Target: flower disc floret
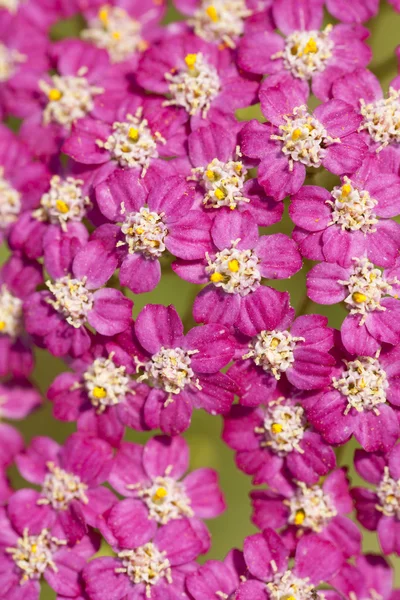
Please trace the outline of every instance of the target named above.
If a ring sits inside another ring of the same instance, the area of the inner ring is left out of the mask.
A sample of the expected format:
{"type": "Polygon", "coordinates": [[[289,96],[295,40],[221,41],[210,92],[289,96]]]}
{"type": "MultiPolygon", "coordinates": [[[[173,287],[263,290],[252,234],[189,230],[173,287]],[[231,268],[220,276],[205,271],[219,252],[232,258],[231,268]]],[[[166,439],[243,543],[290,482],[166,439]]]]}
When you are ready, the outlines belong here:
{"type": "Polygon", "coordinates": [[[207,254],[206,256],[208,264],[205,270],[208,275],[210,280],[215,286],[223,289],[226,293],[233,294],[239,294],[243,297],[254,291],[259,287],[261,280],[261,274],[258,267],[259,259],[255,252],[249,249],[241,250],[236,247],[240,240],[236,240],[231,247],[216,253],[212,258],[207,254]]]}
{"type": "Polygon", "coordinates": [[[4,229],[6,228],[17,220],[21,209],[21,200],[19,192],[11,186],[9,182],[4,177],[4,169],[0,166],[0,229],[4,229]]]}
{"type": "Polygon", "coordinates": [[[145,207],[142,207],[139,212],[128,214],[121,228],[122,233],[125,235],[125,242],[119,243],[119,245],[127,244],[129,253],[139,252],[146,258],[152,259],[161,257],[166,248],[165,243],[165,239],[168,233],[167,227],[163,221],[164,213],[160,214],[152,211],[145,207]]]}
{"type": "Polygon", "coordinates": [[[206,117],[212,102],[220,91],[221,86],[217,70],[204,59],[202,53],[188,54],[185,58],[185,63],[186,67],[175,72],[167,72],[164,76],[169,83],[169,91],[171,98],[164,103],[165,106],[172,105],[183,107],[191,116],[200,115],[204,118],[206,117]]]}
{"type": "Polygon", "coordinates": [[[39,82],[40,89],[46,94],[48,101],[43,112],[43,121],[45,125],[52,123],[56,123],[70,129],[72,125],[75,121],[84,117],[94,109],[94,98],[104,92],[103,88],[96,86],[92,86],[84,76],[87,72],[87,68],[83,67],[78,71],[77,76],[68,75],[64,76],[56,75],[51,76],[51,84],[43,80],[39,82]]]}
{"type": "Polygon", "coordinates": [[[83,195],[82,190],[83,180],[76,179],[69,177],[62,179],[57,175],[52,177],[50,184],[50,190],[43,195],[40,202],[40,207],[33,212],[33,217],[40,221],[47,221],[53,224],[59,225],[65,232],[67,229],[67,223],[70,221],[81,222],[91,204],[88,196],[83,195]]]}
{"type": "Polygon", "coordinates": [[[163,477],[159,476],[154,479],[151,486],[147,488],[139,490],[138,494],[148,506],[150,518],[155,520],[162,525],[166,524],[171,520],[178,519],[184,517],[192,517],[194,513],[190,506],[190,501],[185,492],[184,484],[168,476],[163,477]]]}
{"type": "Polygon", "coordinates": [[[261,366],[263,370],[270,373],[278,380],[281,378],[281,374],[286,372],[294,363],[294,351],[298,342],[304,341],[304,337],[298,337],[292,336],[288,330],[280,331],[276,330],[268,331],[263,330],[249,343],[250,351],[242,357],[243,359],[252,358],[257,366],[261,366]]]}
{"type": "Polygon", "coordinates": [[[360,231],[364,233],[372,233],[376,231],[375,225],[379,222],[373,210],[379,202],[372,198],[367,190],[360,190],[353,186],[352,182],[348,177],[344,177],[344,184],[341,186],[336,186],[332,191],[333,200],[328,200],[325,202],[332,207],[332,219],[329,225],[336,225],[340,226],[342,230],[353,231],[360,231]]]}
{"type": "Polygon", "coordinates": [[[196,11],[193,18],[188,21],[188,24],[194,28],[195,34],[208,42],[215,43],[224,43],[229,47],[234,48],[236,39],[242,35],[244,31],[244,20],[252,14],[252,11],[247,8],[245,0],[204,0],[196,11]]]}
{"type": "Polygon", "coordinates": [[[172,583],[172,578],[169,560],[165,556],[165,552],[160,552],[153,543],[150,542],[133,550],[124,550],[118,553],[118,557],[122,560],[122,567],[115,569],[116,573],[123,573],[127,575],[134,584],[144,583],[146,587],[146,597],[151,598],[151,586],[157,584],[161,579],[165,579],[168,583],[172,583]]]}
{"type": "Polygon", "coordinates": [[[10,554],[16,565],[21,571],[21,585],[25,583],[29,580],[39,580],[49,566],[56,573],[57,567],[53,560],[53,554],[57,551],[59,546],[64,546],[67,544],[66,540],[61,540],[54,537],[45,529],[38,535],[30,536],[28,530],[25,529],[22,537],[18,539],[16,547],[10,547],[6,548],[6,552],[10,554]]]}
{"type": "Polygon", "coordinates": [[[292,451],[303,452],[299,445],[303,438],[305,431],[306,421],[303,408],[300,406],[287,405],[283,403],[284,398],[279,398],[278,400],[269,404],[267,408],[262,427],[257,427],[255,432],[263,436],[263,440],[261,446],[269,448],[275,453],[281,456],[285,456],[292,451]]]}
{"type": "Polygon", "coordinates": [[[27,57],[23,54],[14,49],[7,48],[4,44],[0,43],[0,82],[5,82],[9,80],[14,74],[16,70],[17,65],[25,62],[27,57]]]}
{"type": "Polygon", "coordinates": [[[71,501],[76,500],[80,501],[87,505],[88,499],[85,493],[88,486],[82,482],[78,476],[67,472],[51,462],[47,463],[48,472],[45,477],[42,489],[42,497],[38,501],[38,505],[50,505],[57,510],[66,510],[71,501]]]}
{"type": "Polygon", "coordinates": [[[325,128],[320,122],[309,113],[306,106],[295,107],[292,116],[284,116],[285,124],[279,126],[280,135],[273,134],[270,139],[282,142],[282,152],[289,157],[289,162],[290,170],[293,170],[293,162],[299,162],[303,164],[307,167],[313,167],[317,168],[321,166],[327,152],[326,148],[331,144],[336,143],[341,143],[339,139],[330,137],[325,128]]]}
{"type": "Polygon", "coordinates": [[[384,472],[384,476],[377,488],[377,495],[379,499],[379,503],[375,507],[386,516],[400,519],[400,480],[395,480],[390,476],[389,469],[386,465],[384,472]]]}
{"type": "Polygon", "coordinates": [[[315,532],[321,532],[331,519],[337,515],[337,511],[329,495],[325,494],[323,490],[320,486],[316,485],[308,487],[302,482],[297,482],[298,488],[295,494],[287,502],[290,512],[289,519],[289,523],[313,530],[315,532]]]}
{"type": "Polygon", "coordinates": [[[369,134],[374,142],[379,144],[376,152],[380,152],[383,148],[392,143],[400,143],[400,91],[393,88],[389,88],[389,96],[385,99],[379,99],[371,103],[366,104],[363,99],[360,100],[361,106],[360,112],[364,119],[359,130],[366,130],[369,134]]]}
{"type": "Polygon", "coordinates": [[[136,112],[135,116],[128,114],[125,122],[114,122],[112,126],[113,132],[105,141],[97,140],[98,146],[109,151],[113,159],[116,160],[121,167],[130,168],[142,168],[142,176],[144,176],[150,164],[151,160],[158,157],[157,142],[162,143],[166,142],[158,132],[152,133],[148,125],[148,121],[142,118],[142,110],[140,109],[136,112]]]}
{"type": "Polygon", "coordinates": [[[295,31],[286,37],[284,50],[275,54],[273,59],[282,58],[286,70],[290,71],[293,76],[304,80],[308,80],[312,78],[314,74],[325,71],[327,61],[331,58],[334,47],[334,41],[329,37],[333,26],[329,25],[322,31],[315,30],[309,31],[295,31]]]}
{"type": "Polygon", "coordinates": [[[296,576],[288,569],[284,574],[280,573],[275,574],[273,581],[267,583],[267,587],[269,594],[269,598],[272,600],[310,600],[311,597],[314,600],[324,600],[326,596],[321,592],[316,590],[314,586],[309,584],[309,579],[307,578],[302,579],[296,576]]]}
{"type": "Polygon", "coordinates": [[[10,292],[4,283],[0,288],[0,334],[7,335],[15,339],[22,331],[22,318],[23,312],[22,305],[22,301],[10,292]]]}
{"type": "Polygon", "coordinates": [[[360,357],[353,361],[345,361],[346,367],[339,379],[333,378],[333,387],[339,391],[347,398],[348,404],[345,411],[345,415],[353,408],[360,412],[373,410],[379,416],[379,411],[378,406],[386,402],[386,392],[389,386],[386,373],[376,357],[360,357]]]}
{"type": "Polygon", "coordinates": [[[112,359],[112,355],[107,358],[102,357],[95,359],[91,366],[83,373],[84,386],[92,404],[96,409],[98,413],[102,413],[110,406],[114,406],[123,401],[128,393],[133,393],[129,386],[130,380],[126,373],[126,369],[124,365],[116,366],[112,359]]]}
{"type": "Polygon", "coordinates": [[[62,315],[71,326],[78,328],[86,322],[88,313],[94,306],[93,294],[85,287],[86,277],[81,280],[73,278],[69,275],[52,282],[47,280],[46,284],[54,298],[48,298],[47,301],[56,311],[62,315]]]}
{"type": "Polygon", "coordinates": [[[138,50],[145,50],[146,44],[141,37],[141,24],[130,16],[123,8],[105,5],[101,7],[96,17],[89,22],[89,27],[85,29],[81,32],[81,38],[96,45],[99,48],[107,50],[111,60],[114,63],[118,63],[128,59],[138,50]]]}

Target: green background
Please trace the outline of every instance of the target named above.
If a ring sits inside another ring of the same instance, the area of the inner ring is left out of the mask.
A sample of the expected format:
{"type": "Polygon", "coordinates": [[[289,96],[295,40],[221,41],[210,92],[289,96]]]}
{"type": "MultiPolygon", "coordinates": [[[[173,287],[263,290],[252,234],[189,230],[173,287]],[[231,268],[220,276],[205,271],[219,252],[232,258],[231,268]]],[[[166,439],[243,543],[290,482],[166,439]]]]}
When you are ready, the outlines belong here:
{"type": "MultiPolygon", "coordinates": [[[[241,547],[244,537],[256,531],[250,520],[251,510],[248,495],[251,488],[250,478],[241,473],[234,465],[234,454],[220,439],[222,421],[220,417],[213,417],[201,411],[195,411],[190,429],[184,435],[191,448],[191,468],[212,467],[218,471],[221,485],[226,497],[228,508],[224,515],[208,523],[212,536],[212,547],[206,558],[222,559],[232,547],[241,547]]],[[[369,40],[374,56],[370,68],[380,78],[385,92],[391,80],[397,73],[397,63],[394,51],[400,40],[400,17],[387,3],[381,3],[380,15],[366,24],[372,34],[369,40]]],[[[166,258],[163,264],[163,277],[156,291],[134,297],[134,318],[146,303],[174,304],[188,329],[194,324],[191,314],[191,305],[200,288],[179,279],[169,268],[170,260],[166,258]]],[[[289,280],[272,283],[273,287],[290,292],[292,304],[300,314],[317,313],[327,315],[331,326],[339,328],[346,312],[342,306],[328,307],[316,305],[307,299],[305,291],[305,275],[311,264],[305,264],[302,271],[289,280]]],[[[15,424],[23,434],[27,443],[36,435],[48,435],[62,443],[74,429],[74,424],[67,424],[57,421],[52,417],[50,404],[45,401],[43,407],[22,422],[15,424]]],[[[67,368],[61,360],[56,359],[46,352],[38,350],[36,354],[36,367],[33,374],[33,380],[45,398],[46,390],[56,375],[67,368]]],[[[353,452],[357,445],[352,442],[337,450],[338,464],[348,466],[353,485],[366,485],[354,472],[352,465],[353,452]]],[[[57,24],[51,33],[54,39],[77,35],[82,23],[77,19],[57,24]]],[[[327,173],[318,172],[310,177],[308,181],[329,187],[337,183],[337,178],[327,173]]],[[[379,547],[375,533],[364,532],[363,550],[367,552],[379,552],[379,547]]],[[[283,221],[262,231],[268,233],[279,231],[290,233],[292,226],[287,216],[287,205],[283,221]]],[[[261,118],[259,106],[237,112],[240,119],[261,118]]],[[[127,440],[143,443],[150,436],[129,430],[126,435],[127,440]]],[[[41,600],[51,600],[55,598],[55,593],[43,583],[41,600]]],[[[23,487],[24,483],[15,469],[11,469],[11,478],[16,488],[23,487]]],[[[397,572],[397,585],[400,586],[400,558],[388,558],[397,572]]],[[[167,14],[166,23],[181,17],[171,7],[167,14]]],[[[1,263],[7,258],[7,250],[3,247],[0,251],[1,263]]],[[[101,553],[107,552],[107,548],[102,548],[101,553]]],[[[325,22],[334,22],[331,18],[325,22]]]]}

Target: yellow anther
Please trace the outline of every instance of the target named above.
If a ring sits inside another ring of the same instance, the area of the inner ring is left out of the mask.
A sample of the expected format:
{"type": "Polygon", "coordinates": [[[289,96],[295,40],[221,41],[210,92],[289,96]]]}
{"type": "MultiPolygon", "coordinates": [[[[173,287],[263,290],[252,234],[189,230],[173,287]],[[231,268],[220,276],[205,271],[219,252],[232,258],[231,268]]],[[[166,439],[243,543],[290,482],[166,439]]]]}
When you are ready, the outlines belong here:
{"type": "Polygon", "coordinates": [[[37,544],[32,544],[31,548],[31,552],[34,554],[36,553],[38,549],[37,544]]]}
{"type": "Polygon", "coordinates": [[[292,133],[292,140],[296,141],[301,137],[302,133],[301,129],[297,128],[292,133]]]}
{"type": "Polygon", "coordinates": [[[271,430],[273,434],[278,434],[282,432],[283,430],[283,426],[279,423],[273,423],[271,427],[271,430]]]}
{"type": "Polygon", "coordinates": [[[102,387],[95,386],[93,390],[93,395],[96,399],[100,399],[105,398],[107,394],[105,389],[102,387]]]}
{"type": "Polygon", "coordinates": [[[238,272],[240,267],[238,260],[234,259],[228,262],[228,267],[231,272],[238,272]]]}
{"type": "Polygon", "coordinates": [[[351,185],[349,184],[344,184],[341,189],[341,192],[343,196],[347,196],[351,193],[352,189],[351,185]]]}
{"type": "Polygon", "coordinates": [[[367,386],[366,385],[365,379],[361,378],[358,383],[358,387],[361,389],[363,389],[367,386]]]}
{"type": "Polygon", "coordinates": [[[214,193],[215,197],[219,200],[221,200],[225,198],[225,194],[224,191],[219,188],[217,188],[214,193]]]}
{"type": "Polygon", "coordinates": [[[135,230],[135,232],[139,235],[143,234],[145,230],[143,230],[145,229],[141,227],[137,227],[135,230]]]}
{"type": "Polygon", "coordinates": [[[57,101],[61,99],[62,95],[61,91],[56,88],[51,88],[48,93],[48,97],[50,101],[57,101]]]}
{"type": "Polygon", "coordinates": [[[207,178],[211,180],[215,179],[214,178],[214,172],[211,170],[207,170],[206,173],[207,178]]]}
{"type": "Polygon", "coordinates": [[[281,600],[296,600],[295,596],[291,595],[286,595],[281,597],[281,600]]]}
{"type": "Polygon", "coordinates": [[[303,521],[304,522],[306,515],[304,510],[302,509],[298,509],[300,510],[297,510],[295,515],[294,520],[295,525],[302,525],[303,521]]]}
{"type": "Polygon", "coordinates": [[[217,22],[219,19],[218,14],[216,9],[213,5],[209,5],[211,6],[207,7],[206,12],[209,17],[213,22],[217,22]]]}
{"type": "Polygon", "coordinates": [[[0,321],[0,331],[4,330],[6,326],[6,322],[4,321],[0,321]]]}
{"type": "Polygon", "coordinates": [[[121,37],[121,33],[119,31],[116,31],[112,32],[112,38],[116,40],[119,40],[121,37]]]}
{"type": "Polygon", "coordinates": [[[241,163],[237,163],[234,168],[236,172],[240,174],[242,171],[242,165],[241,163]]]}
{"type": "Polygon", "coordinates": [[[131,151],[131,147],[127,144],[125,144],[121,146],[121,151],[125,153],[127,153],[131,151]]]}
{"type": "Polygon", "coordinates": [[[109,13],[108,8],[104,7],[102,8],[101,8],[98,14],[99,20],[105,25],[109,24],[108,23],[109,13]]]}
{"type": "Polygon", "coordinates": [[[153,500],[160,500],[166,497],[167,495],[167,490],[163,487],[159,487],[156,491],[153,497],[153,500]]]}
{"type": "Polygon", "coordinates": [[[279,338],[274,338],[271,340],[270,347],[273,349],[277,348],[277,346],[278,346],[280,342],[279,338]]]}
{"type": "Polygon", "coordinates": [[[354,292],[352,295],[352,299],[358,304],[360,304],[366,301],[367,300],[367,296],[364,294],[360,292],[354,292]]]}
{"type": "Polygon", "coordinates": [[[189,69],[193,69],[196,63],[197,58],[197,54],[188,54],[187,56],[186,54],[185,60],[184,58],[186,64],[189,69]]]}
{"type": "Polygon", "coordinates": [[[214,272],[210,277],[210,281],[214,283],[220,282],[224,280],[224,276],[220,273],[218,272],[214,272]]]}
{"type": "Polygon", "coordinates": [[[68,212],[69,211],[69,207],[67,203],[64,201],[59,199],[59,200],[56,201],[56,207],[59,212],[64,214],[68,212]]]}
{"type": "Polygon", "coordinates": [[[129,139],[136,142],[137,141],[139,137],[139,133],[138,129],[131,127],[130,129],[129,127],[128,135],[129,139]]]}
{"type": "Polygon", "coordinates": [[[308,41],[304,49],[304,52],[305,54],[316,53],[318,50],[317,44],[314,38],[311,37],[308,41]]]}

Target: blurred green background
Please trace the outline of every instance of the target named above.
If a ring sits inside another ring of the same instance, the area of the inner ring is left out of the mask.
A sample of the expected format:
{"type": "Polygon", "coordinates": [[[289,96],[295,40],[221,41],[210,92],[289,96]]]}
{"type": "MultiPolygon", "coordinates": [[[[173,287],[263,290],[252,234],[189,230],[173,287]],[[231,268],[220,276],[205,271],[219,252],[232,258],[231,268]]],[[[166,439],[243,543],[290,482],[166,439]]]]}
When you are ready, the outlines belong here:
{"type": "MultiPolygon", "coordinates": [[[[213,417],[201,411],[196,411],[189,431],[184,434],[191,448],[191,468],[212,467],[218,471],[222,488],[226,496],[228,508],[224,515],[213,521],[208,522],[212,535],[212,547],[208,555],[202,559],[211,558],[222,559],[232,547],[241,547],[244,537],[256,531],[250,520],[251,511],[248,494],[252,486],[249,478],[236,469],[234,462],[234,454],[220,439],[222,420],[218,417],[213,417]]],[[[394,51],[400,40],[400,15],[394,12],[386,2],[382,2],[379,16],[367,23],[371,36],[369,40],[374,56],[370,68],[380,79],[385,92],[391,80],[397,73],[397,64],[394,51]]],[[[163,277],[156,291],[134,297],[134,318],[146,303],[174,304],[188,329],[194,324],[191,314],[191,305],[200,288],[179,279],[169,268],[170,260],[166,258],[163,264],[163,277]]],[[[305,264],[301,272],[289,280],[269,283],[275,288],[290,291],[292,304],[300,315],[313,312],[328,316],[330,326],[339,328],[346,312],[342,306],[328,307],[317,305],[307,300],[305,289],[305,276],[311,264],[305,264]]],[[[48,435],[62,443],[74,430],[74,425],[62,423],[53,419],[49,403],[45,402],[44,406],[24,421],[15,425],[23,434],[27,444],[34,436],[48,435]]],[[[67,368],[61,360],[56,359],[46,352],[38,350],[36,354],[37,361],[33,379],[45,398],[46,390],[56,375],[67,368]]],[[[357,445],[352,442],[337,451],[339,466],[348,466],[353,485],[365,484],[354,472],[352,465],[353,454],[357,445]]],[[[51,34],[54,39],[77,35],[83,24],[78,18],[57,24],[51,34]]],[[[335,177],[327,173],[318,172],[309,177],[307,181],[330,187],[339,183],[335,177]]],[[[380,552],[376,534],[364,531],[364,552],[380,552]]],[[[286,205],[284,220],[275,226],[264,229],[262,233],[283,232],[290,233],[292,226],[288,218],[286,205]]],[[[237,112],[240,119],[261,118],[259,106],[237,112]]],[[[126,440],[144,443],[149,435],[128,431],[126,435],[126,440]]],[[[41,600],[53,600],[56,594],[43,583],[41,600]]],[[[16,488],[23,487],[24,482],[13,468],[10,475],[16,488]]],[[[400,558],[388,558],[397,572],[397,585],[400,586],[400,558]]],[[[165,23],[182,18],[171,6],[168,12],[165,23]]],[[[0,249],[0,262],[6,261],[7,251],[4,247],[0,249]]],[[[327,23],[334,20],[327,18],[327,23]]],[[[100,552],[107,552],[106,547],[100,552]]]]}

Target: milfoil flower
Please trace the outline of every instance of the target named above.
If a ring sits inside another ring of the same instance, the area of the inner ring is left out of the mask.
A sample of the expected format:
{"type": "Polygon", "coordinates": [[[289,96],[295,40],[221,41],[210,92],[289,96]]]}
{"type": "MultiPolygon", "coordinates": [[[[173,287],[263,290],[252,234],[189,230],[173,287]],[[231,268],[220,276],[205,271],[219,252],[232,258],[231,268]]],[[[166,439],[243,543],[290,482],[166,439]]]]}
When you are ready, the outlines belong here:
{"type": "Polygon", "coordinates": [[[207,468],[196,469],[182,479],[189,466],[189,448],[185,440],[180,437],[157,436],[152,438],[143,446],[126,442],[122,443],[115,457],[109,481],[113,488],[124,497],[131,497],[140,499],[148,509],[148,517],[162,526],[173,520],[182,518],[199,519],[215,518],[224,512],[226,507],[223,494],[219,487],[217,474],[214,470],[207,468]]]}
{"type": "Polygon", "coordinates": [[[294,482],[282,493],[278,493],[271,490],[255,490],[251,492],[251,496],[253,509],[252,520],[256,526],[263,530],[270,527],[279,531],[290,552],[294,551],[300,539],[304,536],[316,534],[319,538],[330,542],[347,558],[359,554],[361,549],[361,534],[357,526],[345,515],[351,513],[353,509],[353,503],[349,490],[349,484],[344,470],[335,470],[327,476],[323,483],[309,486],[302,482],[294,482]]]}
{"type": "Polygon", "coordinates": [[[186,587],[190,595],[189,597],[195,600],[216,600],[220,598],[229,598],[234,599],[240,583],[248,574],[242,551],[232,549],[223,561],[209,560],[196,571],[186,576],[186,587]]]}
{"type": "Polygon", "coordinates": [[[80,597],[83,592],[80,574],[87,561],[98,551],[101,539],[97,536],[87,536],[74,546],[70,547],[61,528],[57,526],[50,529],[42,528],[40,523],[32,524],[32,528],[28,530],[29,515],[24,507],[20,507],[18,513],[12,514],[4,508],[0,508],[0,571],[2,595],[4,600],[17,600],[21,599],[38,600],[41,595],[41,584],[42,578],[61,597],[75,598],[80,597]]]}
{"type": "Polygon", "coordinates": [[[102,486],[111,472],[113,456],[111,447],[105,441],[78,433],[75,433],[61,446],[52,439],[45,437],[35,437],[25,451],[17,456],[16,461],[19,472],[27,481],[41,487],[40,491],[26,488],[18,490],[9,501],[8,512],[17,520],[20,513],[24,513],[25,526],[31,530],[40,523],[43,528],[50,529],[57,524],[63,531],[68,542],[73,544],[81,540],[88,532],[88,526],[95,527],[98,514],[103,513],[118,500],[110,490],[102,486]]]}
{"type": "Polygon", "coordinates": [[[171,521],[157,530],[157,522],[148,519],[148,510],[139,500],[127,499],[120,502],[98,519],[98,526],[103,536],[111,546],[117,556],[98,558],[89,563],[82,573],[88,600],[107,600],[111,595],[116,600],[134,597],[142,599],[175,598],[185,598],[184,589],[185,574],[196,569],[196,565],[191,562],[205,550],[204,530],[196,528],[191,521],[185,518],[171,521]]]}
{"type": "Polygon", "coordinates": [[[357,513],[357,518],[365,529],[377,532],[381,548],[384,554],[395,553],[400,556],[400,446],[396,445],[386,456],[380,453],[370,454],[361,450],[356,450],[354,461],[356,469],[360,476],[373,485],[373,489],[369,489],[358,487],[352,490],[357,513]]]}
{"type": "Polygon", "coordinates": [[[229,415],[224,420],[223,440],[236,452],[235,460],[239,469],[252,476],[254,484],[266,483],[281,490],[289,489],[285,475],[288,471],[294,479],[301,481],[308,485],[315,485],[321,476],[326,475],[336,465],[335,456],[332,448],[326,444],[320,435],[309,428],[304,410],[287,389],[285,399],[281,388],[275,391],[275,397],[265,406],[252,408],[234,405],[229,415]]]}
{"type": "Polygon", "coordinates": [[[278,28],[284,37],[272,31],[249,32],[244,35],[239,48],[238,63],[243,70],[258,74],[288,73],[292,81],[296,79],[311,83],[311,92],[322,101],[329,100],[332,85],[338,77],[350,73],[359,67],[366,67],[372,57],[371,50],[364,41],[369,35],[369,30],[359,25],[328,25],[321,31],[323,18],[322,3],[309,0],[302,2],[293,2],[293,0],[276,0],[272,6],[273,17],[278,28]]]}
{"type": "Polygon", "coordinates": [[[315,534],[302,537],[297,546],[293,566],[289,569],[288,560],[288,551],[281,537],[268,527],[262,534],[257,534],[247,537],[244,542],[244,558],[250,574],[254,578],[240,584],[236,597],[239,600],[279,600],[283,598],[313,598],[317,600],[325,600],[324,592],[316,589],[322,582],[328,582],[339,570],[343,562],[343,554],[329,542],[320,538],[315,534]]]}
{"type": "Polygon", "coordinates": [[[345,268],[351,266],[353,257],[367,256],[371,262],[384,267],[393,266],[398,256],[398,249],[400,242],[400,225],[389,218],[400,214],[400,177],[392,173],[382,173],[378,159],[373,157],[364,161],[360,170],[351,177],[343,176],[340,185],[335,187],[330,191],[318,186],[304,186],[293,196],[289,212],[296,226],[293,235],[304,257],[314,260],[324,260],[337,263],[345,268]]]}
{"type": "Polygon", "coordinates": [[[137,171],[128,169],[124,171],[117,170],[96,188],[96,199],[100,210],[109,220],[120,223],[119,225],[104,224],[94,232],[92,239],[101,239],[107,246],[109,252],[115,256],[120,266],[119,277],[120,283],[136,293],[148,292],[157,286],[161,277],[161,269],[160,260],[167,251],[178,257],[187,260],[199,259],[212,247],[210,234],[211,222],[208,216],[199,210],[191,210],[194,206],[194,195],[193,184],[188,184],[183,177],[173,176],[161,179],[147,191],[137,171]]]}
{"type": "Polygon", "coordinates": [[[259,237],[257,224],[249,211],[242,213],[223,207],[214,219],[211,234],[215,248],[201,260],[193,261],[178,260],[171,266],[177,274],[184,279],[197,284],[210,284],[196,297],[193,308],[193,314],[196,322],[215,323],[237,327],[239,331],[247,335],[254,336],[259,332],[258,323],[262,329],[273,330],[288,309],[288,296],[269,287],[263,286],[261,282],[263,277],[273,279],[283,279],[293,276],[301,267],[301,258],[296,245],[289,237],[281,233],[259,237]]]}
{"type": "Polygon", "coordinates": [[[257,324],[257,334],[250,338],[239,336],[240,345],[236,353],[236,360],[227,373],[238,385],[241,405],[255,406],[265,401],[270,393],[274,391],[280,379],[287,380],[297,389],[319,389],[329,384],[334,360],[329,351],[333,345],[333,331],[327,325],[327,318],[319,315],[305,315],[294,319],[290,311],[273,330],[267,328],[271,316],[260,315],[257,324]]]}
{"type": "Polygon", "coordinates": [[[373,356],[379,349],[381,343],[396,344],[400,341],[400,304],[398,300],[398,283],[397,275],[400,275],[398,261],[393,269],[382,271],[375,267],[366,257],[354,258],[350,267],[345,268],[333,263],[319,263],[311,269],[307,276],[307,295],[314,301],[320,304],[332,305],[343,301],[349,313],[345,318],[341,328],[341,338],[346,350],[352,354],[367,355],[373,356]]]}
{"type": "Polygon", "coordinates": [[[137,72],[138,83],[145,89],[155,93],[167,95],[164,105],[178,107],[190,122],[193,130],[209,122],[218,122],[234,129],[239,126],[234,116],[235,110],[254,104],[259,82],[253,77],[240,73],[232,60],[232,53],[191,34],[183,33],[167,37],[144,53],[137,72]]]}
{"type": "Polygon", "coordinates": [[[130,357],[120,350],[119,346],[106,340],[92,337],[90,350],[78,359],[69,363],[74,371],[62,373],[56,377],[47,392],[47,396],[53,403],[53,416],[62,421],[77,421],[78,430],[94,435],[105,440],[113,446],[118,446],[122,440],[126,426],[138,430],[147,429],[143,417],[143,408],[149,389],[145,384],[138,384],[130,377],[135,370],[130,357]]]}
{"type": "Polygon", "coordinates": [[[147,426],[153,429],[161,428],[164,433],[176,435],[187,429],[190,425],[193,408],[201,408],[214,415],[227,413],[233,401],[236,385],[226,374],[218,372],[231,360],[234,353],[235,343],[228,330],[219,324],[212,324],[195,327],[185,335],[182,322],[173,306],[153,305],[149,304],[140,312],[131,332],[127,332],[115,338],[115,343],[133,362],[140,376],[138,380],[149,384],[153,388],[148,395],[144,407],[144,416],[147,426]]]}
{"type": "Polygon", "coordinates": [[[201,127],[188,136],[188,153],[193,173],[187,179],[196,182],[196,203],[206,211],[209,216],[214,217],[224,207],[242,212],[248,209],[259,226],[269,226],[279,221],[283,213],[283,204],[274,201],[266,195],[263,189],[258,183],[256,178],[252,178],[249,169],[250,165],[243,159],[236,135],[231,131],[216,123],[212,123],[207,127],[201,127]]]}
{"type": "Polygon", "coordinates": [[[28,332],[36,337],[39,343],[44,346],[55,356],[70,354],[75,357],[81,355],[88,350],[90,343],[89,332],[85,326],[87,323],[103,335],[111,336],[121,332],[129,326],[133,303],[118,290],[102,287],[113,274],[117,265],[115,257],[109,254],[100,240],[96,240],[83,245],[75,254],[73,247],[68,262],[64,254],[64,247],[59,241],[53,240],[45,267],[53,279],[46,282],[47,291],[39,291],[27,297],[24,304],[25,325],[28,332]],[[103,258],[99,263],[99,252],[103,258]]]}
{"type": "Polygon", "coordinates": [[[337,175],[355,172],[361,165],[368,147],[357,132],[363,119],[350,104],[337,100],[331,100],[320,105],[311,114],[307,108],[308,84],[300,79],[293,79],[290,74],[280,73],[267,78],[262,85],[259,94],[263,113],[270,123],[263,124],[256,121],[250,121],[243,129],[241,135],[241,149],[244,155],[250,158],[259,160],[258,179],[268,195],[278,200],[283,200],[286,195],[296,193],[303,184],[306,174],[306,168],[318,168],[322,166],[337,175]]]}
{"type": "Polygon", "coordinates": [[[394,572],[388,563],[382,556],[367,554],[356,558],[355,564],[345,563],[338,574],[329,582],[339,593],[334,595],[332,592],[329,596],[330,600],[350,600],[355,597],[360,598],[379,598],[383,600],[397,600],[399,596],[399,590],[393,589],[394,579],[394,572]]]}

